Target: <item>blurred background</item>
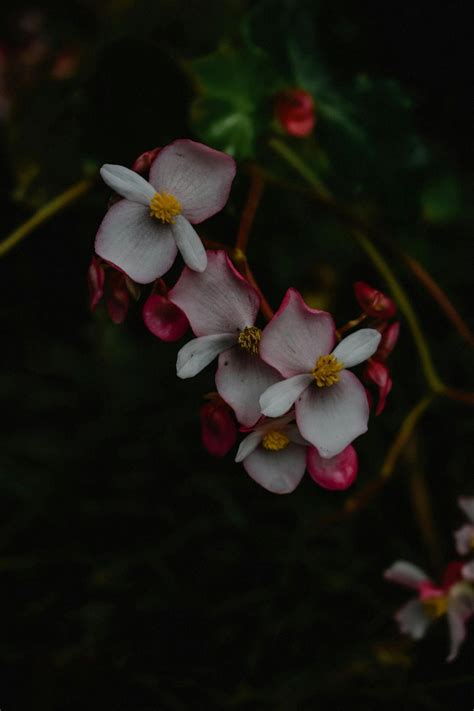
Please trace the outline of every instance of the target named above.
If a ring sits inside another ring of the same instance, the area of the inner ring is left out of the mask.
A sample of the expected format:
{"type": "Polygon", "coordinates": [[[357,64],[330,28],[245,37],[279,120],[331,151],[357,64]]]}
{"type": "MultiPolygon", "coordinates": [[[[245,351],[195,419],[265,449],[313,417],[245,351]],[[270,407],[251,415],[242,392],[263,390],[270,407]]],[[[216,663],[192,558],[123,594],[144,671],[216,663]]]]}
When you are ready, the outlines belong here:
{"type": "MultiPolygon", "coordinates": [[[[359,477],[350,492],[326,492],[306,477],[293,495],[277,497],[258,487],[232,457],[212,458],[201,445],[199,416],[204,394],[214,389],[212,368],[190,381],[175,378],[176,344],[161,343],[142,325],[141,303],[132,305],[123,325],[112,324],[103,305],[90,314],[86,278],[95,236],[110,194],[100,181],[0,258],[2,331],[0,481],[1,709],[44,711],[95,708],[142,711],[193,709],[458,709],[471,708],[474,698],[473,629],[457,661],[447,666],[448,627],[441,619],[417,645],[400,636],[392,615],[409,596],[382,579],[383,570],[399,557],[411,560],[436,577],[455,555],[451,532],[464,521],[455,499],[474,494],[471,410],[464,404],[439,397],[426,413],[387,484],[356,513],[339,516],[347,499],[376,477],[405,415],[427,390],[412,339],[402,316],[400,340],[390,362],[394,385],[386,409],[357,443],[360,460],[359,477]]],[[[337,216],[308,198],[300,177],[274,149],[276,139],[304,159],[323,184],[364,218],[380,221],[396,246],[422,262],[465,317],[471,304],[473,178],[471,42],[467,4],[437,6],[421,0],[412,3],[271,1],[126,0],[23,3],[4,2],[0,10],[0,159],[1,239],[68,187],[91,177],[104,161],[130,166],[140,153],[180,137],[190,137],[234,154],[239,169],[227,208],[199,230],[204,237],[232,245],[249,186],[249,166],[257,164],[270,174],[249,243],[249,262],[274,309],[289,286],[296,286],[313,305],[332,310],[339,325],[358,314],[351,284],[361,279],[387,291],[387,287],[337,216]],[[275,96],[293,86],[310,92],[316,105],[316,127],[308,138],[287,137],[274,115],[275,96]]],[[[440,375],[453,387],[473,388],[468,346],[404,264],[387,254],[418,313],[440,375]]]]}

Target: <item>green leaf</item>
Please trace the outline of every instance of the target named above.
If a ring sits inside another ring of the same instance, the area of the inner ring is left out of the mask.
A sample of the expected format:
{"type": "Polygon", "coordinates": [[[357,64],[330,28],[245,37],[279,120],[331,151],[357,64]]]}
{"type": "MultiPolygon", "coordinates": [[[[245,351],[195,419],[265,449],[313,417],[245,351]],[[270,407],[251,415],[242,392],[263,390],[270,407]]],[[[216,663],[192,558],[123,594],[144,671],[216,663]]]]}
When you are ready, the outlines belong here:
{"type": "Polygon", "coordinates": [[[447,223],[452,221],[457,218],[461,210],[461,198],[458,182],[452,174],[444,174],[433,178],[426,186],[423,191],[421,199],[422,213],[425,220],[434,224],[447,223]]]}

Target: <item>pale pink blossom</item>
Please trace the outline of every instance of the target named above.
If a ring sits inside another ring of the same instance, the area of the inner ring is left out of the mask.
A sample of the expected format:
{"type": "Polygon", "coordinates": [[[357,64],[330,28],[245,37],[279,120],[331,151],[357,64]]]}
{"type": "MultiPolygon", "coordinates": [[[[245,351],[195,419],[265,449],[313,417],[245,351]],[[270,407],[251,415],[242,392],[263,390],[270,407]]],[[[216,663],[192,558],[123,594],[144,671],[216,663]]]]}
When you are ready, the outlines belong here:
{"type": "Polygon", "coordinates": [[[413,589],[417,592],[417,597],[411,600],[402,607],[395,616],[401,632],[407,634],[416,640],[421,639],[425,634],[430,624],[439,617],[447,615],[450,635],[450,648],[447,662],[455,659],[466,636],[466,624],[468,620],[474,613],[474,590],[471,584],[462,579],[462,562],[456,561],[449,564],[445,571],[442,585],[438,586],[418,567],[406,561],[397,561],[384,573],[384,577],[388,580],[413,589]]]}
{"type": "Polygon", "coordinates": [[[222,398],[233,408],[240,423],[246,426],[253,426],[260,417],[259,398],[262,392],[282,378],[278,372],[259,358],[259,344],[262,332],[254,325],[259,308],[260,300],[256,292],[235,269],[224,251],[208,251],[208,267],[202,274],[186,268],[167,297],[186,314],[196,338],[187,343],[178,353],[177,374],[180,378],[194,377],[219,355],[218,369],[216,375],[216,387],[222,398]]]}
{"type": "Polygon", "coordinates": [[[107,185],[124,198],[111,206],[101,224],[97,233],[95,247],[97,254],[108,262],[118,267],[138,283],[149,283],[161,276],[171,268],[179,250],[186,264],[193,270],[203,271],[207,266],[206,250],[192,225],[200,223],[222,209],[227,201],[235,171],[235,161],[229,156],[199,143],[181,138],[160,150],[150,167],[149,182],[136,172],[123,166],[106,164],[101,169],[101,175],[107,185]]]}
{"type": "Polygon", "coordinates": [[[367,430],[369,408],[365,389],[358,379],[347,369],[368,359],[376,350],[381,337],[379,332],[373,329],[362,329],[346,337],[334,348],[336,341],[336,332],[333,320],[329,313],[309,308],[295,289],[289,289],[277,313],[263,333],[260,348],[260,354],[264,361],[278,370],[286,379],[268,388],[259,399],[263,415],[279,418],[295,405],[296,419],[301,435],[317,448],[322,457],[330,458],[340,453],[358,436],[367,430]]]}

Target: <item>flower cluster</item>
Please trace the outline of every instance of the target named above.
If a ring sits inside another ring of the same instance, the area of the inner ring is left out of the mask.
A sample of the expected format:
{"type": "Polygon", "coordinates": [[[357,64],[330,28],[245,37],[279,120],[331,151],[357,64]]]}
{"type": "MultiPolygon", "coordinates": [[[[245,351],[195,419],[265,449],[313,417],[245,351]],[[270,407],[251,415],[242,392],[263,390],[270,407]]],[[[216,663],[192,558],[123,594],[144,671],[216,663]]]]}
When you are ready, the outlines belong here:
{"type": "Polygon", "coordinates": [[[315,482],[328,489],[346,489],[357,476],[358,460],[351,443],[368,428],[369,404],[366,388],[350,369],[366,362],[365,376],[380,387],[378,413],[382,409],[391,386],[377,380],[372,371],[386,367],[382,364],[395,344],[394,325],[387,322],[396,311],[392,301],[376,290],[363,304],[364,315],[340,330],[344,332],[367,316],[373,318],[369,328],[361,328],[342,338],[329,313],[308,307],[297,289],[289,288],[279,309],[263,329],[258,323],[262,295],[240,274],[224,249],[206,250],[193,226],[218,212],[226,204],[236,168],[232,158],[201,144],[184,139],[143,154],[135,162],[133,170],[118,165],[104,165],[100,171],[105,182],[123,199],[113,202],[99,228],[89,276],[92,308],[104,294],[111,318],[118,323],[126,312],[130,295],[137,293],[137,284],[154,283],[143,307],[143,320],[150,331],[163,341],[176,341],[190,328],[194,336],[177,353],[177,375],[184,380],[195,376],[217,359],[215,391],[201,409],[202,439],[209,452],[220,457],[235,445],[238,424],[244,435],[235,457],[255,481],[271,492],[283,494],[295,490],[306,470],[315,482]],[[175,284],[170,289],[162,278],[175,262],[178,250],[186,264],[175,284]],[[149,172],[148,179],[139,174],[149,172]]]}
{"type": "MultiPolygon", "coordinates": [[[[467,634],[466,627],[467,623],[474,613],[474,560],[467,563],[461,560],[449,562],[444,572],[441,583],[437,585],[418,567],[406,561],[401,560],[396,562],[384,573],[384,577],[388,580],[413,589],[417,592],[417,596],[404,605],[395,615],[401,632],[407,634],[416,640],[422,639],[432,622],[441,617],[446,616],[448,621],[450,637],[450,647],[447,661],[454,661],[467,634]]],[[[469,518],[469,522],[455,532],[456,549],[460,555],[465,556],[474,553],[474,498],[460,497],[459,505],[469,518]]]]}

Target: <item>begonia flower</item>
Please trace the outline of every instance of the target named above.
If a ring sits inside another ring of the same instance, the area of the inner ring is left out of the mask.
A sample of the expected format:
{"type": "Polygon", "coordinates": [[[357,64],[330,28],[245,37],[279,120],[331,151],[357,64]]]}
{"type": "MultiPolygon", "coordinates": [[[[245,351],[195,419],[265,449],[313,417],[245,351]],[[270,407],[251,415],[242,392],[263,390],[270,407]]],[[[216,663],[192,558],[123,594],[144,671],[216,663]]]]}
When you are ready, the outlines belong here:
{"type": "Polygon", "coordinates": [[[407,634],[416,640],[421,639],[425,634],[430,624],[439,617],[447,615],[450,635],[450,648],[447,662],[455,659],[466,636],[466,622],[474,613],[474,588],[467,582],[463,580],[461,570],[462,564],[456,561],[447,566],[442,586],[436,586],[432,581],[420,568],[406,561],[398,561],[383,573],[386,579],[417,591],[418,596],[411,600],[400,609],[395,616],[401,632],[407,634]]]}
{"type": "Polygon", "coordinates": [[[382,292],[361,281],[353,283],[356,298],[363,312],[370,317],[386,320],[392,318],[396,312],[396,306],[393,300],[382,292]]]}
{"type": "Polygon", "coordinates": [[[380,333],[373,329],[362,329],[346,337],[334,348],[336,337],[334,322],[329,313],[313,309],[307,306],[298,292],[290,287],[278,311],[263,333],[260,345],[260,353],[263,360],[278,370],[286,379],[268,388],[260,398],[261,413],[270,417],[278,417],[284,414],[294,405],[298,427],[303,437],[317,448],[320,456],[328,458],[340,453],[358,436],[367,430],[369,408],[365,389],[358,379],[346,369],[367,360],[376,350],[380,339],[380,333]]]}
{"type": "Polygon", "coordinates": [[[293,414],[286,417],[275,419],[266,419],[241,441],[235,460],[241,462],[250,477],[264,488],[273,493],[280,494],[287,494],[292,492],[299,484],[305,472],[306,466],[306,451],[308,444],[301,436],[296,425],[290,422],[295,418],[293,414]]]}
{"type": "Polygon", "coordinates": [[[309,447],[307,453],[307,460],[306,465],[308,472],[313,480],[322,487],[331,490],[346,490],[354,481],[358,472],[358,459],[357,454],[352,445],[348,445],[343,451],[333,457],[329,458],[322,458],[315,447],[309,447]]]}
{"type": "Polygon", "coordinates": [[[259,358],[259,347],[262,331],[254,325],[260,303],[258,294],[235,269],[224,251],[208,251],[208,268],[201,274],[186,268],[168,296],[186,314],[196,338],[187,343],[178,353],[177,366],[177,375],[181,378],[193,377],[219,356],[216,384],[217,389],[222,398],[233,408],[240,423],[246,426],[253,426],[260,417],[259,396],[271,385],[281,379],[280,373],[259,358]]]}
{"type": "Polygon", "coordinates": [[[213,393],[208,402],[203,405],[200,410],[201,434],[202,443],[208,452],[213,456],[222,457],[226,455],[235,444],[237,437],[237,428],[235,418],[231,408],[222,399],[217,393],[213,393]]]}
{"type": "Polygon", "coordinates": [[[100,173],[107,185],[124,198],[111,206],[101,224],[96,237],[95,250],[100,257],[121,269],[135,281],[144,284],[154,281],[170,269],[179,250],[186,264],[193,270],[203,271],[207,264],[206,250],[192,225],[198,224],[221,210],[227,201],[235,171],[235,161],[229,156],[192,140],[182,139],[173,142],[161,150],[151,164],[148,182],[136,172],[123,166],[106,164],[102,166],[100,173]]]}
{"type": "Polygon", "coordinates": [[[275,114],[283,130],[289,135],[302,138],[310,135],[314,128],[316,120],[314,101],[310,93],[301,88],[290,88],[279,93],[276,98],[275,103],[275,114]]]}
{"type": "Polygon", "coordinates": [[[94,256],[89,267],[87,276],[89,291],[89,303],[91,311],[94,311],[102,298],[104,299],[107,311],[111,319],[114,323],[119,324],[123,322],[128,312],[130,301],[130,296],[136,299],[139,297],[139,289],[127,275],[108,264],[101,261],[98,257],[94,256]]]}
{"type": "Polygon", "coordinates": [[[457,500],[459,505],[470,521],[455,532],[456,548],[460,555],[467,555],[474,552],[474,497],[461,497],[457,500]]]}

